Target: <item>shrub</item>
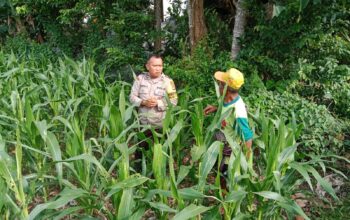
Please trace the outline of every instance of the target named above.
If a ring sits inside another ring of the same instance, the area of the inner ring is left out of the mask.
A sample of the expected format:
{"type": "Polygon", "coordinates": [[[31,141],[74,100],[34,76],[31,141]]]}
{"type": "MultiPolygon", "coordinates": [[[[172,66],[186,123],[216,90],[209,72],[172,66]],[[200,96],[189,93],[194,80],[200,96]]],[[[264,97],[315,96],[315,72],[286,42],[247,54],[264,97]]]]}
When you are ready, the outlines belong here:
{"type": "Polygon", "coordinates": [[[343,117],[349,118],[350,112],[350,66],[342,64],[339,64],[339,61],[331,57],[327,57],[322,59],[311,62],[311,61],[304,59],[305,60],[300,59],[299,64],[298,71],[300,82],[296,82],[288,86],[288,88],[294,90],[303,96],[315,102],[329,106],[330,110],[343,117]]]}
{"type": "Polygon", "coordinates": [[[309,101],[308,100],[297,95],[287,92],[282,93],[258,90],[249,95],[245,100],[251,109],[250,112],[260,109],[272,116],[274,115],[285,119],[290,118],[291,114],[295,114],[297,123],[302,123],[304,127],[301,137],[300,136],[302,147],[301,152],[323,153],[329,151],[336,152],[340,152],[345,146],[343,142],[345,137],[345,132],[350,128],[348,124],[333,116],[324,105],[318,105],[309,101]]]}
{"type": "Polygon", "coordinates": [[[48,61],[53,61],[57,60],[57,56],[63,56],[63,51],[62,51],[57,48],[52,47],[48,44],[44,43],[45,44],[39,44],[34,41],[31,40],[21,36],[16,36],[18,37],[8,38],[7,39],[2,48],[5,53],[9,53],[13,52],[14,54],[18,54],[19,59],[28,59],[30,56],[30,59],[39,63],[42,63],[48,61]]]}
{"type": "MultiPolygon", "coordinates": [[[[186,57],[180,60],[176,60],[168,56],[165,61],[165,72],[171,76],[174,80],[177,86],[181,88],[188,86],[196,90],[201,94],[206,95],[214,95],[215,93],[213,81],[213,76],[216,71],[223,71],[238,65],[231,61],[227,52],[222,52],[218,54],[213,54],[212,50],[199,46],[194,53],[192,57],[186,57]]],[[[204,44],[206,42],[201,42],[204,44]]]]}

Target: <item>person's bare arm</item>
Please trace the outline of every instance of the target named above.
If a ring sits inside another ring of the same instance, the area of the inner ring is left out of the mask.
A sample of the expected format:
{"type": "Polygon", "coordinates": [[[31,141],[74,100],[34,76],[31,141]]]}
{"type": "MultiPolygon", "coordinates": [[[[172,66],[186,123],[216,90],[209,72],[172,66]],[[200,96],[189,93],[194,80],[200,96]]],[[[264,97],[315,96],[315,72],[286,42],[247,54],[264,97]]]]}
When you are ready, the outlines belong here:
{"type": "Polygon", "coordinates": [[[208,105],[204,110],[204,115],[208,115],[209,114],[217,111],[217,107],[216,106],[208,105]]]}
{"type": "Polygon", "coordinates": [[[247,159],[249,159],[251,155],[252,149],[252,139],[251,139],[247,141],[246,140],[245,144],[247,148],[246,155],[247,159]]]}

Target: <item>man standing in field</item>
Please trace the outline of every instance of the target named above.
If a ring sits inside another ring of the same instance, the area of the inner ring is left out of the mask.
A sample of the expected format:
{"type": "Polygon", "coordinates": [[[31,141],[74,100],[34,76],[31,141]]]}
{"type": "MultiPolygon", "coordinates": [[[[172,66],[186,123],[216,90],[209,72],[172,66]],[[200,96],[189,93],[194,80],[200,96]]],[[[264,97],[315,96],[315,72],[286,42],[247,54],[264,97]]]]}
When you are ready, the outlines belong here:
{"type": "Polygon", "coordinates": [[[173,105],[177,105],[177,99],[178,101],[175,85],[172,79],[167,76],[163,73],[163,62],[162,58],[158,55],[151,55],[148,60],[146,64],[146,68],[148,72],[140,74],[134,82],[132,88],[130,96],[130,102],[138,107],[140,119],[141,124],[146,125],[151,125],[160,128],[162,127],[162,122],[165,116],[166,111],[167,107],[166,95],[169,99],[173,105]]]}
{"type": "MultiPolygon", "coordinates": [[[[178,98],[177,95],[175,85],[172,79],[163,73],[163,61],[160,55],[151,55],[148,60],[146,64],[146,68],[148,72],[140,74],[135,80],[132,87],[130,97],[130,102],[134,105],[138,107],[138,109],[141,125],[151,125],[157,132],[161,131],[163,119],[165,118],[166,110],[168,106],[168,103],[166,99],[166,95],[168,97],[172,105],[177,105],[178,98]]],[[[146,150],[148,150],[149,147],[146,141],[144,141],[138,145],[146,150]]],[[[152,130],[145,130],[144,135],[148,138],[152,137],[152,130]]],[[[135,159],[141,159],[142,155],[141,151],[136,151],[135,159]]]]}
{"type": "MultiPolygon", "coordinates": [[[[249,126],[247,116],[247,112],[245,104],[242,99],[239,95],[239,90],[244,82],[244,78],[242,73],[238,70],[234,68],[230,68],[227,72],[216,72],[214,76],[218,82],[221,95],[224,95],[224,101],[221,113],[221,115],[227,115],[223,120],[221,124],[222,129],[233,129],[240,137],[243,142],[245,142],[246,150],[246,155],[248,159],[251,154],[251,150],[253,134],[249,126]],[[227,84],[227,89],[225,94],[223,94],[225,86],[227,84]]],[[[225,143],[223,151],[223,155],[227,157],[231,156],[231,149],[226,142],[224,134],[222,132],[218,132],[215,138],[225,143]]],[[[205,115],[217,111],[217,107],[210,105],[203,110],[205,115]]],[[[221,167],[223,173],[226,172],[227,166],[223,163],[221,167]]]]}

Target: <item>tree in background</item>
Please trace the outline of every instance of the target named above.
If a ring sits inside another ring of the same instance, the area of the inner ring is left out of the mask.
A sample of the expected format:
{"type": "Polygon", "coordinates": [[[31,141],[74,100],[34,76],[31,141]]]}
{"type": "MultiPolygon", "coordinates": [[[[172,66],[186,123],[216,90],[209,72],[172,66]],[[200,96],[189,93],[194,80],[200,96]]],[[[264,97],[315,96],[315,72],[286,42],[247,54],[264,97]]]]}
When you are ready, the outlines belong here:
{"type": "MultiPolygon", "coordinates": [[[[25,21],[21,18],[19,13],[18,13],[16,8],[12,2],[12,1],[5,0],[0,2],[0,32],[0,37],[1,35],[5,35],[7,34],[11,36],[22,35],[26,35],[27,31],[24,23],[25,21]]],[[[26,20],[31,24],[31,18],[26,16],[26,20]]],[[[18,11],[24,11],[19,8],[18,11]]]]}
{"type": "Polygon", "coordinates": [[[234,24],[232,40],[231,55],[232,60],[235,60],[237,57],[240,50],[240,45],[239,38],[243,35],[246,22],[246,11],[244,7],[245,0],[237,0],[239,1],[234,1],[234,4],[236,8],[235,22],[234,24]]]}
{"type": "Polygon", "coordinates": [[[154,0],[154,4],[155,20],[155,30],[157,35],[155,38],[154,46],[154,50],[157,52],[161,50],[162,49],[162,45],[161,28],[161,24],[163,21],[163,1],[161,0],[154,0]]]}
{"type": "Polygon", "coordinates": [[[194,49],[199,41],[207,34],[207,28],[205,22],[204,15],[204,11],[203,0],[189,0],[187,6],[188,17],[189,27],[190,47],[193,53],[194,49]]]}

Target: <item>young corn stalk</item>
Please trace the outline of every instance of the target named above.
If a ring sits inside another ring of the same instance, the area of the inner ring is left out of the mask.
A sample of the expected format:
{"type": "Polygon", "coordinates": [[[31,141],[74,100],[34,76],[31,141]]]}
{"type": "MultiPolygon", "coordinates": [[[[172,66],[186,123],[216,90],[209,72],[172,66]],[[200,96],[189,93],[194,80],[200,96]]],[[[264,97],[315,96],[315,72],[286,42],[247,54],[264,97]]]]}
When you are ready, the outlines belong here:
{"type": "Polygon", "coordinates": [[[294,154],[297,148],[296,140],[301,126],[297,127],[295,124],[289,125],[291,124],[286,125],[284,121],[279,119],[275,120],[269,118],[262,114],[251,115],[257,125],[256,131],[259,137],[254,140],[261,149],[262,153],[260,156],[261,160],[256,161],[255,165],[258,170],[259,178],[249,178],[246,182],[250,189],[245,191],[254,193],[254,200],[256,200],[257,212],[257,218],[261,219],[268,216],[272,218],[275,218],[281,215],[282,210],[287,211],[288,215],[298,214],[308,219],[306,215],[296,203],[288,198],[288,195],[282,194],[287,191],[282,189],[287,186],[282,184],[286,179],[289,165],[294,159],[294,154]],[[270,209],[274,209],[273,214],[269,212],[270,209]]]}
{"type": "Polygon", "coordinates": [[[23,171],[22,160],[23,162],[23,152],[21,140],[21,130],[20,125],[24,122],[23,112],[22,101],[17,91],[13,91],[11,95],[11,103],[12,109],[16,116],[16,142],[15,147],[16,169],[16,177],[14,181],[11,173],[9,173],[9,169],[6,168],[6,164],[2,164],[3,167],[2,170],[6,171],[2,173],[5,175],[3,176],[6,180],[11,189],[15,192],[15,197],[19,204],[18,204],[21,210],[21,215],[20,213],[21,218],[28,218],[28,204],[26,200],[26,196],[24,192],[23,179],[22,173],[23,171]]]}

